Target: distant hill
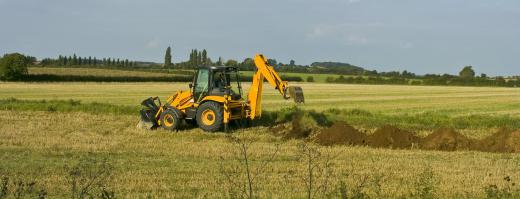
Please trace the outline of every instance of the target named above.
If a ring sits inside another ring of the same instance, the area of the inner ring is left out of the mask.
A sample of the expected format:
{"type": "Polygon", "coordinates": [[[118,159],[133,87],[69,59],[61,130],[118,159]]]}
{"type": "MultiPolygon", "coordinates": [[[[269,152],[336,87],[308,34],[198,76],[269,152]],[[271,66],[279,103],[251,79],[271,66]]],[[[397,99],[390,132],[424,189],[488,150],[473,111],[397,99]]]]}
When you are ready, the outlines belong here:
{"type": "Polygon", "coordinates": [[[311,70],[315,72],[337,72],[343,74],[362,74],[365,70],[364,68],[352,65],[347,63],[335,62],[313,62],[311,65],[311,70]]]}
{"type": "Polygon", "coordinates": [[[159,65],[163,65],[160,63],[151,62],[143,61],[135,61],[136,64],[140,66],[150,66],[159,65]]]}

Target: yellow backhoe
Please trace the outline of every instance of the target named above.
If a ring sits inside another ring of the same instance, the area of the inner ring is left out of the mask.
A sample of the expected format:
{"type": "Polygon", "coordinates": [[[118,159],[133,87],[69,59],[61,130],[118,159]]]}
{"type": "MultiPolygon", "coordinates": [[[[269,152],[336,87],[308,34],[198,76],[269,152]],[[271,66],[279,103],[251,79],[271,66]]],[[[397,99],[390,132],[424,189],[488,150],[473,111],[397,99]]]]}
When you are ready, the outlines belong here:
{"type": "Polygon", "coordinates": [[[223,126],[225,131],[227,131],[229,122],[240,120],[250,121],[260,117],[262,113],[262,96],[264,79],[272,86],[286,99],[293,98],[295,103],[304,103],[303,91],[301,87],[291,86],[279,76],[263,55],[257,54],[253,60],[257,69],[253,77],[250,89],[246,100],[242,96],[242,89],[238,67],[222,66],[209,66],[201,67],[197,70],[192,83],[189,84],[190,90],[184,91],[179,91],[167,98],[166,102],[163,105],[158,97],[151,97],[143,101],[141,104],[144,108],[140,111],[141,117],[140,126],[151,129],[160,126],[165,129],[170,130],[174,130],[178,129],[184,119],[190,123],[195,123],[202,129],[210,132],[221,130],[223,126]]]}

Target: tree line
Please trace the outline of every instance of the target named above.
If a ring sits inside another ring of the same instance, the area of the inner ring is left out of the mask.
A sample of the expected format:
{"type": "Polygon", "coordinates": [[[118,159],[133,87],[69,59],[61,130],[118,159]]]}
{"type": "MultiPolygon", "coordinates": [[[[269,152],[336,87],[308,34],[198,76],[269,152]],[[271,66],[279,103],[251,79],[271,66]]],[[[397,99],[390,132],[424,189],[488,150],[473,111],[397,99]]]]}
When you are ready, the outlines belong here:
{"type": "Polygon", "coordinates": [[[499,76],[492,78],[489,77],[485,74],[481,74],[480,76],[476,76],[472,66],[466,66],[460,71],[458,76],[446,74],[441,75],[429,74],[422,76],[407,76],[406,73],[395,74],[395,76],[388,77],[378,76],[352,76],[346,77],[342,75],[336,78],[332,77],[327,77],[326,82],[331,83],[363,84],[380,84],[403,85],[424,85],[447,86],[486,86],[509,87],[520,87],[520,77],[514,77],[506,79],[506,78],[499,76]]]}
{"type": "MultiPolygon", "coordinates": [[[[466,66],[460,71],[458,75],[442,74],[435,74],[417,75],[406,70],[401,72],[396,71],[384,72],[371,71],[358,67],[347,64],[328,62],[316,63],[309,66],[305,66],[297,65],[293,59],[288,64],[284,64],[274,59],[268,59],[268,61],[278,72],[293,72],[313,74],[324,73],[340,74],[342,76],[336,77],[328,77],[325,82],[334,83],[371,84],[425,85],[482,86],[520,87],[520,76],[507,78],[499,76],[497,77],[489,77],[485,74],[476,75],[476,73],[471,66],[466,66]],[[321,65],[327,65],[323,68],[321,65]]],[[[93,57],[82,57],[75,54],[71,56],[66,56],[60,55],[57,59],[48,58],[41,60],[40,65],[45,66],[85,66],[89,67],[93,66],[112,67],[141,70],[162,70],[183,69],[192,70],[202,66],[210,65],[225,66],[234,66],[246,71],[254,71],[255,69],[253,58],[245,58],[242,62],[232,59],[224,60],[221,56],[214,63],[210,57],[206,49],[200,50],[196,49],[192,49],[189,54],[189,60],[183,62],[173,63],[171,54],[173,50],[168,46],[165,56],[165,64],[161,66],[157,64],[140,65],[138,62],[125,59],[106,58],[100,59],[93,57]]],[[[38,81],[43,81],[47,79],[59,81],[72,81],[79,77],[33,77],[27,74],[27,66],[38,63],[35,57],[23,55],[19,53],[5,54],[0,60],[0,80],[27,80],[34,79],[38,81]]],[[[113,80],[116,81],[152,81],[147,79],[129,79],[113,80]]],[[[110,80],[95,78],[88,78],[84,77],[83,81],[94,80],[108,81],[110,80]]],[[[310,76],[305,80],[312,83],[315,79],[310,76]]],[[[295,81],[303,81],[302,78],[291,77],[295,81]]]]}
{"type": "Polygon", "coordinates": [[[128,59],[112,58],[105,58],[99,59],[95,57],[90,56],[86,57],[77,56],[76,54],[71,55],[73,56],[69,56],[59,55],[57,59],[48,58],[42,59],[40,65],[45,66],[53,65],[54,66],[99,66],[97,65],[104,66],[109,66],[130,67],[137,66],[137,61],[129,61],[128,59]]]}

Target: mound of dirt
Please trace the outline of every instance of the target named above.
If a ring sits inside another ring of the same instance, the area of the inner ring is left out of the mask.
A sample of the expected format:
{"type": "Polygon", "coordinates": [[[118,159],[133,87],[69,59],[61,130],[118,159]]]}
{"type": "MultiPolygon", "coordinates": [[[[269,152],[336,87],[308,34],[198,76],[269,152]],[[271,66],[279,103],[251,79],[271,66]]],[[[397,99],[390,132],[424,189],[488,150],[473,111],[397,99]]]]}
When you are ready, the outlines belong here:
{"type": "Polygon", "coordinates": [[[315,142],[322,145],[328,146],[341,144],[348,145],[367,145],[367,136],[353,127],[343,122],[339,122],[334,124],[329,128],[325,129],[318,133],[314,139],[315,142]]]}
{"type": "Polygon", "coordinates": [[[398,128],[393,126],[388,125],[380,128],[375,131],[369,138],[369,145],[373,147],[386,148],[390,148],[403,149],[408,148],[417,147],[419,142],[420,142],[420,138],[413,133],[408,131],[402,130],[398,128]]]}
{"type": "Polygon", "coordinates": [[[474,148],[475,141],[472,140],[450,128],[442,128],[433,132],[433,133],[422,139],[421,146],[423,149],[432,150],[453,151],[458,150],[470,150],[474,148]]]}
{"type": "Polygon", "coordinates": [[[308,128],[306,128],[303,124],[302,126],[301,116],[294,116],[292,121],[290,125],[286,124],[282,124],[272,127],[270,127],[270,131],[275,135],[283,137],[285,139],[301,139],[308,138],[312,131],[312,129],[308,128]]]}
{"type": "Polygon", "coordinates": [[[281,137],[285,139],[303,139],[308,138],[311,132],[312,131],[308,129],[304,129],[290,125],[278,125],[273,127],[269,128],[270,131],[273,135],[281,137]]]}
{"type": "Polygon", "coordinates": [[[520,131],[513,131],[506,129],[500,129],[494,134],[481,140],[475,148],[477,150],[489,152],[499,152],[520,153],[520,131]]]}
{"type": "MultiPolygon", "coordinates": [[[[494,134],[481,140],[470,139],[451,128],[444,128],[438,129],[422,139],[410,131],[403,130],[389,125],[379,128],[370,136],[343,122],[339,122],[326,129],[321,130],[313,139],[315,143],[326,146],[337,145],[352,145],[399,149],[416,148],[427,150],[456,151],[459,150],[471,150],[488,152],[511,153],[520,153],[520,131],[515,131],[504,129],[500,130],[494,134]]],[[[270,129],[273,133],[288,139],[295,139],[308,138],[312,131],[301,127],[300,120],[296,119],[289,125],[282,125],[270,129]]]]}

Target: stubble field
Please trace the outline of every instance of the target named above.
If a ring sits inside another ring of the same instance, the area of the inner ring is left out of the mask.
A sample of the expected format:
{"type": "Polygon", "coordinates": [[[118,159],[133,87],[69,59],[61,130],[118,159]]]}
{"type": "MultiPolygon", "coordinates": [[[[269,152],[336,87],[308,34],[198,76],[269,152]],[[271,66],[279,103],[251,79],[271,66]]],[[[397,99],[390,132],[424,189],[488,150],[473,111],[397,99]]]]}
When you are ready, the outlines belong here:
{"type": "MultiPolygon", "coordinates": [[[[34,181],[38,189],[44,189],[51,198],[69,197],[76,193],[71,188],[74,181],[93,179],[88,173],[110,170],[98,189],[113,192],[119,198],[151,197],[156,198],[215,198],[247,195],[251,184],[254,195],[263,198],[303,198],[308,196],[308,153],[316,155],[312,165],[316,165],[312,191],[316,198],[330,198],[364,196],[374,198],[422,198],[430,196],[441,198],[482,198],[502,194],[517,196],[518,190],[511,184],[520,180],[520,155],[513,153],[492,153],[462,150],[453,152],[419,150],[415,148],[406,149],[371,148],[363,146],[320,146],[312,143],[312,139],[288,139],[274,135],[268,125],[234,131],[230,134],[222,133],[209,134],[192,127],[175,133],[162,130],[150,131],[136,129],[137,115],[76,111],[16,109],[11,107],[0,110],[0,175],[9,177],[11,187],[16,187],[15,180],[34,181]],[[252,183],[248,182],[241,145],[246,144],[249,163],[255,177],[252,183]]],[[[346,122],[369,133],[382,126],[389,124],[412,131],[422,138],[441,126],[451,127],[471,138],[482,138],[492,134],[503,126],[517,130],[520,123],[520,92],[513,88],[340,85],[301,83],[307,102],[298,108],[325,114],[328,120],[346,122]]],[[[174,91],[188,88],[184,83],[0,83],[0,99],[15,98],[21,100],[79,100],[83,103],[97,102],[137,108],[140,101],[148,96],[159,96],[163,99],[174,91]]],[[[264,108],[269,112],[283,111],[293,106],[290,101],[285,101],[273,90],[267,87],[264,96],[264,108]]],[[[317,133],[327,127],[316,124],[317,133]]]]}

